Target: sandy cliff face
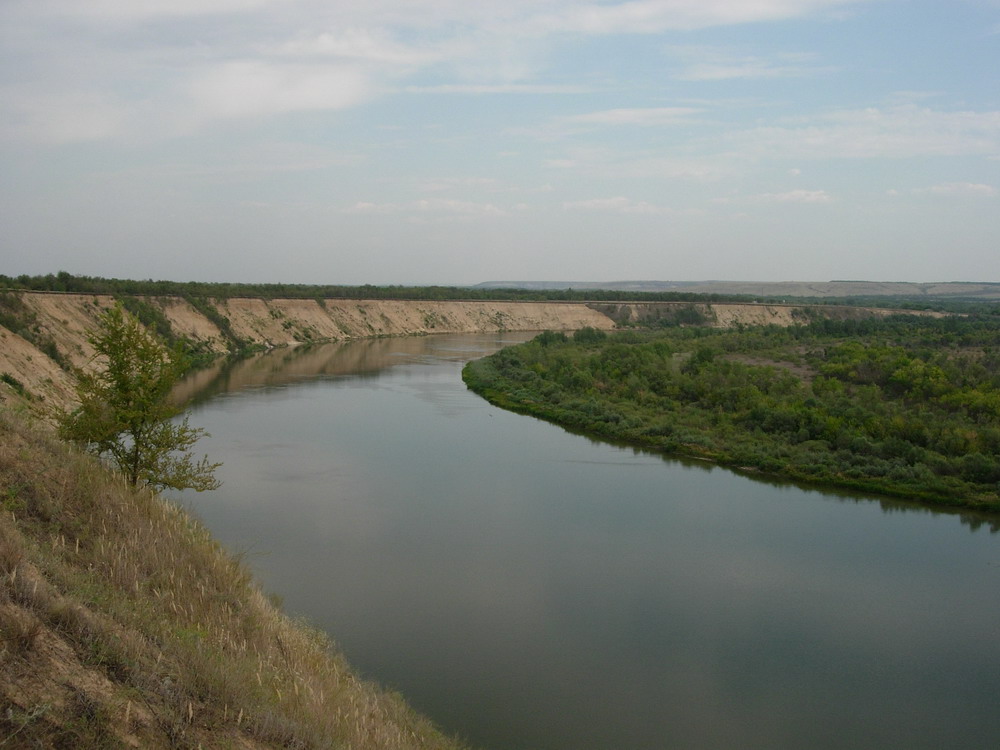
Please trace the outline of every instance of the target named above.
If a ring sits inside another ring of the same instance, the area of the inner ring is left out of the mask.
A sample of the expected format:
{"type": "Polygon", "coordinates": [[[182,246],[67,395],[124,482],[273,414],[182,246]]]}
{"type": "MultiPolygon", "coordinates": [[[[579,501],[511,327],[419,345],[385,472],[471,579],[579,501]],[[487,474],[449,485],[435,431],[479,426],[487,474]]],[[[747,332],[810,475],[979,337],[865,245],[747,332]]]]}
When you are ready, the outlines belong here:
{"type": "MultiPolygon", "coordinates": [[[[232,350],[238,343],[272,347],[292,346],[308,342],[439,333],[468,333],[510,331],[575,330],[586,327],[608,330],[619,324],[660,324],[680,314],[674,322],[685,324],[684,312],[697,311],[699,324],[723,327],[766,324],[793,325],[818,314],[830,317],[864,317],[887,314],[891,311],[844,307],[821,307],[806,315],[801,306],[742,304],[509,302],[499,301],[311,300],[298,299],[270,300],[243,298],[191,302],[178,298],[143,298],[142,303],[163,313],[175,335],[184,336],[219,354],[232,350]]],[[[69,366],[90,367],[93,351],[87,341],[87,332],[96,328],[100,313],[115,302],[109,295],[22,293],[23,315],[29,316],[32,342],[0,326],[0,372],[19,382],[30,393],[60,407],[69,404],[73,396],[70,375],[39,348],[40,342],[47,342],[69,366]]],[[[0,383],[0,400],[11,393],[11,386],[0,383]]]]}
{"type": "MultiPolygon", "coordinates": [[[[4,374],[21,384],[33,395],[44,398],[48,402],[58,404],[68,403],[73,398],[73,389],[67,373],[54,361],[25,339],[0,327],[0,373],[4,374]]],[[[0,384],[0,404],[11,392],[11,387],[6,384],[0,384]]]]}
{"type": "Polygon", "coordinates": [[[494,302],[365,300],[288,300],[230,299],[219,304],[219,310],[229,318],[233,330],[240,338],[275,346],[320,340],[340,340],[364,337],[413,335],[436,333],[466,333],[511,330],[573,330],[587,326],[604,329],[612,328],[614,324],[608,317],[581,304],[494,302]]]}
{"type": "Polygon", "coordinates": [[[813,319],[860,319],[886,316],[901,312],[914,315],[941,317],[946,314],[930,311],[901,311],[889,309],[847,306],[829,306],[750,303],[634,302],[597,302],[590,305],[622,325],[643,325],[654,327],[661,325],[700,325],[721,328],[740,326],[770,325],[787,326],[803,324],[813,319]]]}
{"type": "MultiPolygon", "coordinates": [[[[181,298],[146,298],[144,302],[159,309],[168,320],[174,333],[201,343],[213,352],[225,353],[233,347],[233,336],[245,343],[270,347],[291,346],[312,341],[334,341],[369,337],[506,331],[573,330],[588,326],[608,330],[616,325],[609,317],[582,304],[493,302],[362,300],[270,300],[239,298],[201,303],[201,310],[181,298]],[[228,332],[221,331],[220,325],[228,326],[228,332]]],[[[31,320],[34,343],[0,326],[0,373],[6,373],[34,395],[60,407],[69,403],[73,393],[70,376],[37,346],[39,340],[48,340],[71,367],[89,367],[94,352],[87,341],[87,332],[96,328],[100,313],[115,302],[109,295],[24,293],[19,295],[31,320]]],[[[0,385],[0,399],[11,392],[8,385],[0,385]]]]}

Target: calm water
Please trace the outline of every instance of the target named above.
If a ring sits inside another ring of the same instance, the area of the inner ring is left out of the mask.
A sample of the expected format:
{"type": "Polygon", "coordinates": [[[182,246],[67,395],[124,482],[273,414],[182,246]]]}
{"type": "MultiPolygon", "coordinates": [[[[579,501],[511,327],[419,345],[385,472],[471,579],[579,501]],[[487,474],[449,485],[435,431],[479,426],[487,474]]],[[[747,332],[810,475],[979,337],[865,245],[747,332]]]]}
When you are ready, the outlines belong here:
{"type": "Polygon", "coordinates": [[[502,336],[464,336],[380,340],[273,353],[224,372],[202,373],[190,389],[201,393],[190,418],[213,434],[199,446],[223,464],[221,491],[183,497],[222,542],[246,555],[267,590],[331,634],[362,674],[398,691],[444,728],[487,750],[640,750],[646,748],[1000,748],[1000,539],[994,524],[908,506],[754,481],[718,468],[684,463],[588,440],[541,421],[497,410],[466,390],[459,376],[463,362],[499,348],[502,336]]]}

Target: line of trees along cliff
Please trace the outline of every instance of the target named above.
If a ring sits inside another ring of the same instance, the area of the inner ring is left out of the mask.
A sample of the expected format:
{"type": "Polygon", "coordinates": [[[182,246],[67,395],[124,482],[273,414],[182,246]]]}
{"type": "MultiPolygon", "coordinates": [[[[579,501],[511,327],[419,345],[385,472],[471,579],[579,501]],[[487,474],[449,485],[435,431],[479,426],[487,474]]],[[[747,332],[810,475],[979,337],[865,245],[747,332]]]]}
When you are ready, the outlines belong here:
{"type": "Polygon", "coordinates": [[[68,292],[86,294],[157,296],[176,296],[188,299],[223,299],[237,297],[269,299],[367,299],[552,301],[701,302],[762,302],[771,304],[792,301],[798,304],[841,305],[964,312],[989,309],[1000,313],[996,300],[943,296],[878,296],[869,294],[862,297],[816,297],[802,296],[788,299],[788,295],[733,294],[675,291],[635,291],[616,289],[571,289],[484,288],[457,286],[370,285],[207,282],[159,280],[135,280],[76,275],[63,271],[52,274],[8,276],[0,274],[0,289],[34,291],[68,292]]]}
{"type": "Polygon", "coordinates": [[[68,292],[86,294],[117,294],[217,298],[250,297],[268,299],[402,299],[425,300],[513,300],[536,301],[626,300],[649,301],[742,301],[749,298],[740,295],[703,294],[676,292],[637,292],[606,290],[572,290],[484,289],[458,286],[364,285],[206,282],[181,282],[165,280],[135,280],[82,276],[61,271],[55,274],[8,276],[0,274],[0,288],[34,291],[68,292]]]}

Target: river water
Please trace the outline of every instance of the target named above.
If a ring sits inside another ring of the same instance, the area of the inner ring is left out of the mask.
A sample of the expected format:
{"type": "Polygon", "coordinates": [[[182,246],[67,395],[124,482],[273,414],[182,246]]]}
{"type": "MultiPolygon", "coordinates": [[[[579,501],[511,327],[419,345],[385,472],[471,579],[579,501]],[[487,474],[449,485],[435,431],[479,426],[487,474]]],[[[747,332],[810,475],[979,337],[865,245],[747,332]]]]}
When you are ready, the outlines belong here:
{"type": "Polygon", "coordinates": [[[527,336],[520,334],[385,339],[280,351],[198,376],[188,383],[191,423],[212,433],[197,446],[222,462],[220,491],[181,498],[227,547],[244,555],[266,590],[283,599],[285,609],[328,631],[362,675],[398,691],[447,731],[487,750],[612,750],[736,748],[1000,748],[1000,537],[994,522],[897,503],[758,481],[709,465],[683,462],[591,440],[539,420],[498,410],[465,389],[459,374],[463,363],[527,336]]]}

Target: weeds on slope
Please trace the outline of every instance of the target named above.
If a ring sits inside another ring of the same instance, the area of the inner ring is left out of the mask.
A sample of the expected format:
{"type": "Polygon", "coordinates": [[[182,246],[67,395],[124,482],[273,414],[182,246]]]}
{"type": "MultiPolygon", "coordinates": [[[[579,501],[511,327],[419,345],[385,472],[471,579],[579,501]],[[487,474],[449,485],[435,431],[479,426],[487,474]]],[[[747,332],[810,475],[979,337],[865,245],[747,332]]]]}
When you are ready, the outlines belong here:
{"type": "Polygon", "coordinates": [[[244,564],[224,552],[208,533],[182,510],[148,491],[135,491],[92,459],[37,431],[12,413],[0,411],[0,747],[112,747],[138,744],[144,747],[459,748],[397,697],[357,678],[325,635],[283,615],[260,592],[244,564]]]}

